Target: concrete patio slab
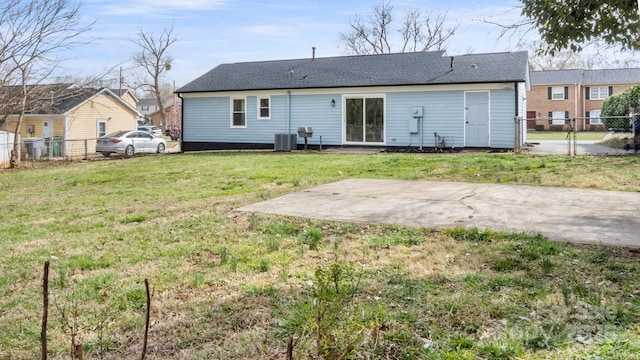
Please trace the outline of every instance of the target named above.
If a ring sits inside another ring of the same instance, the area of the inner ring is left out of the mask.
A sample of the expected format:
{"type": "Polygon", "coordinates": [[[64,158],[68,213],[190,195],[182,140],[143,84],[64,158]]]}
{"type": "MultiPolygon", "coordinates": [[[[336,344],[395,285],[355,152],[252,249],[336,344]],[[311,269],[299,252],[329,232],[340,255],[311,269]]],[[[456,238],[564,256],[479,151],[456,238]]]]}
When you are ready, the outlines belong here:
{"type": "Polygon", "coordinates": [[[640,248],[640,193],[546,187],[449,182],[354,179],[350,179],[315,187],[269,200],[241,207],[239,211],[268,213],[291,216],[349,222],[392,224],[410,227],[445,228],[460,226],[500,231],[523,232],[540,234],[551,240],[633,247],[640,248]]]}

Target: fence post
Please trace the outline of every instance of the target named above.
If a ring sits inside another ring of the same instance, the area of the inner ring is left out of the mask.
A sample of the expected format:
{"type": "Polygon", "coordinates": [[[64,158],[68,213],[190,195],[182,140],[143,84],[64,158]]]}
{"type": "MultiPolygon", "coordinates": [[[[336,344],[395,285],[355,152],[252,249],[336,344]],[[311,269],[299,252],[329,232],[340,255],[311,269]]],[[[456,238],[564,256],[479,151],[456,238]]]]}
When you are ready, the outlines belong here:
{"type": "Polygon", "coordinates": [[[88,139],[85,139],[84,142],[84,147],[85,153],[84,160],[88,160],[88,139]]]}
{"type": "Polygon", "coordinates": [[[577,120],[575,117],[573,120],[573,155],[576,156],[577,154],[577,120]]]}
{"type": "MultiPolygon", "coordinates": [[[[522,151],[523,141],[523,118],[519,116],[515,116],[516,130],[516,143],[515,141],[516,147],[516,152],[519,153],[522,151]]],[[[525,121],[524,119],[525,123],[526,125],[526,119],[525,121]]]]}

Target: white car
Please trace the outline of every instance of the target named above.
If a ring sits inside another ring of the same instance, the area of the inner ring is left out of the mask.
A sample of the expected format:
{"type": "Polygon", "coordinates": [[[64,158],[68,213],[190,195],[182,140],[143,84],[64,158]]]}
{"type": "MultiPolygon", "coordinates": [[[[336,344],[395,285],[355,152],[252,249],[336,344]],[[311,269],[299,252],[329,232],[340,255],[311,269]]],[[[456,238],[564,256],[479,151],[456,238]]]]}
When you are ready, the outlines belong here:
{"type": "Polygon", "coordinates": [[[164,139],[155,137],[147,132],[146,131],[120,131],[108,134],[98,139],[96,145],[96,153],[100,153],[104,156],[107,157],[114,153],[122,154],[127,158],[139,153],[163,153],[166,148],[166,143],[164,139]]]}
{"type": "Polygon", "coordinates": [[[156,126],[148,125],[144,125],[142,126],[138,126],[137,130],[147,132],[151,134],[156,137],[162,137],[162,130],[156,126]]]}

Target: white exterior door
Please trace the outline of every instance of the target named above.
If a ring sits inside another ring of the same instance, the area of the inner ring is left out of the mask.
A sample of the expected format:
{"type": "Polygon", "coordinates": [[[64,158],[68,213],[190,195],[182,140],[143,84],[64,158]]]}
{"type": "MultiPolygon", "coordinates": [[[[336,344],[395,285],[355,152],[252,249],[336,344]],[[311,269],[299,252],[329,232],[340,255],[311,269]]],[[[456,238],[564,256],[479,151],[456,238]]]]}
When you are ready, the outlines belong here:
{"type": "Polygon", "coordinates": [[[470,147],[489,147],[489,92],[465,92],[465,146],[470,147]]]}

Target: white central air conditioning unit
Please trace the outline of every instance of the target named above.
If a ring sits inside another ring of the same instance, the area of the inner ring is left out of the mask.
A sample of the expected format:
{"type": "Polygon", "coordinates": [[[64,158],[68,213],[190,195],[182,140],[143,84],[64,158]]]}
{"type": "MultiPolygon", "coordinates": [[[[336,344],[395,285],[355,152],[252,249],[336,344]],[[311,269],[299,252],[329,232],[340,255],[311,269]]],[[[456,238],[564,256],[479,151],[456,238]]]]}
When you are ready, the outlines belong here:
{"type": "Polygon", "coordinates": [[[274,151],[290,151],[297,148],[297,134],[281,133],[283,134],[275,134],[274,145],[274,151]]]}

